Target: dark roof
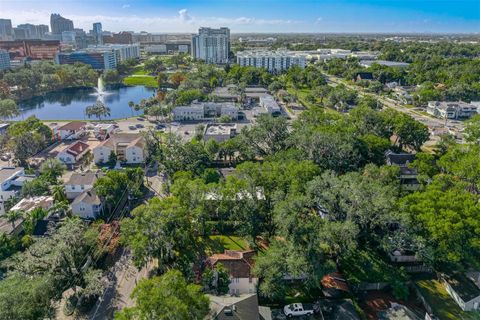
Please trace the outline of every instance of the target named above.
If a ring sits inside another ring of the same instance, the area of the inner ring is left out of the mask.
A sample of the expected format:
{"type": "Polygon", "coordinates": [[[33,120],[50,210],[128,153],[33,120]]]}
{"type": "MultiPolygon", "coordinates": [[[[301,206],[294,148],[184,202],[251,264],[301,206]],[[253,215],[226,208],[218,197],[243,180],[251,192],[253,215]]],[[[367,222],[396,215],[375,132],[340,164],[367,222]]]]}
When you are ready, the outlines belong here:
{"type": "Polygon", "coordinates": [[[359,72],[356,74],[356,78],[359,78],[363,80],[373,80],[373,74],[369,72],[359,72]]]}
{"type": "Polygon", "coordinates": [[[256,294],[247,297],[246,298],[229,305],[223,307],[213,319],[218,320],[259,320],[259,312],[258,299],[256,294]]]}
{"type": "Polygon", "coordinates": [[[464,275],[462,274],[457,274],[450,276],[445,276],[445,280],[450,286],[461,298],[465,303],[471,301],[471,300],[480,296],[480,288],[476,286],[474,282],[464,275]]]}
{"type": "Polygon", "coordinates": [[[91,172],[79,173],[75,172],[71,175],[69,179],[65,184],[68,185],[93,185],[97,179],[104,176],[105,175],[103,172],[99,171],[97,172],[91,172]]]}
{"type": "Polygon", "coordinates": [[[101,201],[97,194],[96,194],[95,190],[89,190],[82,193],[76,197],[72,203],[72,205],[75,204],[81,203],[81,202],[92,205],[100,205],[101,201]]]}
{"type": "Polygon", "coordinates": [[[395,165],[404,166],[408,163],[412,163],[415,159],[415,155],[414,154],[404,153],[395,153],[391,151],[386,151],[386,156],[387,164],[391,165],[395,165]]]}
{"type": "Polygon", "coordinates": [[[325,319],[338,320],[359,320],[361,319],[356,312],[355,307],[350,299],[337,300],[327,299],[321,299],[319,302],[321,306],[322,313],[325,319]]]}
{"type": "Polygon", "coordinates": [[[55,226],[55,222],[54,222],[50,220],[38,220],[36,224],[32,234],[34,236],[44,236],[48,234],[49,228],[53,228],[55,226]]]}

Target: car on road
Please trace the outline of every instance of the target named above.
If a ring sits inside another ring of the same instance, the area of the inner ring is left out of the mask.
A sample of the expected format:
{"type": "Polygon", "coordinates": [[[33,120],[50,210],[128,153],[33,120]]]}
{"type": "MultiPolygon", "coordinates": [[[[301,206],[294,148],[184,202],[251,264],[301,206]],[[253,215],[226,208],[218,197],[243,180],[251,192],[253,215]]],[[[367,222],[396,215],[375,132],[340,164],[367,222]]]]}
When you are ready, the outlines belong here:
{"type": "Polygon", "coordinates": [[[144,125],[142,124],[136,124],[135,127],[141,129],[139,128],[144,128],[144,125]]]}
{"type": "Polygon", "coordinates": [[[141,117],[138,117],[137,120],[140,121],[145,121],[145,119],[141,117]]]}
{"type": "Polygon", "coordinates": [[[309,316],[314,314],[314,310],[313,305],[309,304],[295,303],[287,305],[285,305],[283,310],[286,316],[290,318],[293,317],[301,316],[305,316],[305,315],[309,316]]]}
{"type": "Polygon", "coordinates": [[[138,128],[134,125],[130,125],[127,127],[131,130],[135,130],[138,128]]]}
{"type": "Polygon", "coordinates": [[[6,155],[2,155],[1,157],[0,155],[0,160],[5,161],[6,161],[10,160],[10,156],[6,155]]]}

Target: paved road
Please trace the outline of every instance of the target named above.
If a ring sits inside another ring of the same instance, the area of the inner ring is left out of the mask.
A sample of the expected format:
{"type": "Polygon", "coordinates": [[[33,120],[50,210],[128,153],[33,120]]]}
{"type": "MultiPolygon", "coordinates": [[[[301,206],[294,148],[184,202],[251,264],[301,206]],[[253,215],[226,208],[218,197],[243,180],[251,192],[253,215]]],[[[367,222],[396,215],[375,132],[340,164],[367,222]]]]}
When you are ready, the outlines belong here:
{"type": "Polygon", "coordinates": [[[107,277],[109,284],[103,295],[99,300],[90,313],[88,320],[98,320],[113,319],[114,313],[115,311],[120,310],[126,307],[130,307],[134,305],[134,301],[130,297],[133,290],[140,279],[147,277],[149,270],[152,270],[150,265],[139,270],[133,265],[131,253],[128,250],[124,249],[120,259],[116,263],[107,277]]]}

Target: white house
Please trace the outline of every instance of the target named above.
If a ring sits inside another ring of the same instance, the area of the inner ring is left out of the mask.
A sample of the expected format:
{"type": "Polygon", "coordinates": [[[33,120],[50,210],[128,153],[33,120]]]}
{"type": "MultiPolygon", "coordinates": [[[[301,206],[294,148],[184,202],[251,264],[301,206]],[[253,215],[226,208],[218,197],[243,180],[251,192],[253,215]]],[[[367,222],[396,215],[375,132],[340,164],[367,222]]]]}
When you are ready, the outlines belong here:
{"type": "Polygon", "coordinates": [[[472,104],[467,103],[460,101],[456,102],[434,101],[429,101],[427,107],[427,113],[439,118],[448,119],[462,119],[469,118],[477,114],[477,106],[472,104]]]}
{"type": "Polygon", "coordinates": [[[229,272],[231,282],[229,286],[229,293],[235,295],[256,293],[258,283],[258,279],[252,275],[253,262],[254,251],[243,251],[225,250],[223,254],[214,254],[207,259],[208,265],[213,268],[218,264],[222,264],[229,272]]]}
{"type": "Polygon", "coordinates": [[[265,94],[259,98],[259,102],[260,106],[264,108],[266,112],[267,113],[271,115],[277,115],[281,114],[281,108],[272,96],[268,94],[265,94]]]}
{"type": "Polygon", "coordinates": [[[98,196],[93,189],[84,192],[75,198],[71,205],[72,213],[84,219],[94,219],[98,217],[102,211],[103,205],[101,200],[98,196]]]}
{"type": "Polygon", "coordinates": [[[144,162],[147,155],[146,150],[144,150],[145,144],[145,139],[141,134],[123,133],[117,133],[112,135],[106,140],[93,149],[94,162],[98,164],[107,163],[112,152],[116,155],[119,161],[129,164],[139,164],[144,162]]]}
{"type": "Polygon", "coordinates": [[[104,173],[100,171],[96,172],[88,172],[80,173],[74,172],[65,183],[65,191],[67,198],[71,200],[75,198],[84,192],[92,189],[94,184],[100,177],[104,176],[104,173]]]}
{"type": "Polygon", "coordinates": [[[473,311],[480,310],[480,289],[476,283],[466,276],[462,274],[457,274],[453,276],[446,276],[442,279],[445,286],[446,290],[459,306],[463,311],[473,311]]]}
{"type": "Polygon", "coordinates": [[[62,126],[58,127],[54,129],[54,135],[57,139],[62,140],[73,140],[78,139],[85,135],[87,133],[86,129],[87,123],[85,122],[76,121],[74,122],[70,122],[62,126]]]}
{"type": "Polygon", "coordinates": [[[95,137],[99,140],[104,140],[109,137],[109,135],[113,133],[115,129],[115,125],[110,123],[99,123],[101,124],[96,124],[93,128],[94,133],[95,137]]]}
{"type": "Polygon", "coordinates": [[[5,214],[4,202],[16,196],[18,193],[25,179],[21,179],[25,176],[24,168],[20,167],[0,167],[0,215],[5,214]]]}
{"type": "Polygon", "coordinates": [[[21,200],[14,206],[9,210],[11,211],[15,211],[30,212],[37,208],[41,208],[46,210],[50,209],[53,205],[54,200],[52,196],[35,196],[37,197],[24,198],[21,200]]]}
{"type": "Polygon", "coordinates": [[[235,124],[228,123],[226,124],[208,124],[205,129],[203,138],[205,142],[206,141],[213,139],[219,142],[225,141],[235,136],[237,131],[237,125],[235,124]]]}
{"type": "Polygon", "coordinates": [[[76,141],[76,142],[70,145],[64,146],[66,147],[59,151],[56,157],[58,160],[66,164],[74,164],[78,162],[90,149],[88,144],[81,141],[76,141]]]}

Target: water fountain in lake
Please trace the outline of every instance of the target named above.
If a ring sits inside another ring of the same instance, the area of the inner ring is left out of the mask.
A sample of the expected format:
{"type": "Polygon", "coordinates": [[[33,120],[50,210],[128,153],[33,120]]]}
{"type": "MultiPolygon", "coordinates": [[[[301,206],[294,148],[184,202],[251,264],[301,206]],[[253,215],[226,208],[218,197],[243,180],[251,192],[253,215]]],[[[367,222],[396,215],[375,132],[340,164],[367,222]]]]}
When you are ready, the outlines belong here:
{"type": "Polygon", "coordinates": [[[104,96],[109,94],[109,92],[105,91],[105,88],[102,77],[99,77],[97,82],[97,86],[95,89],[96,93],[95,91],[94,95],[99,97],[99,99],[104,96]]]}

